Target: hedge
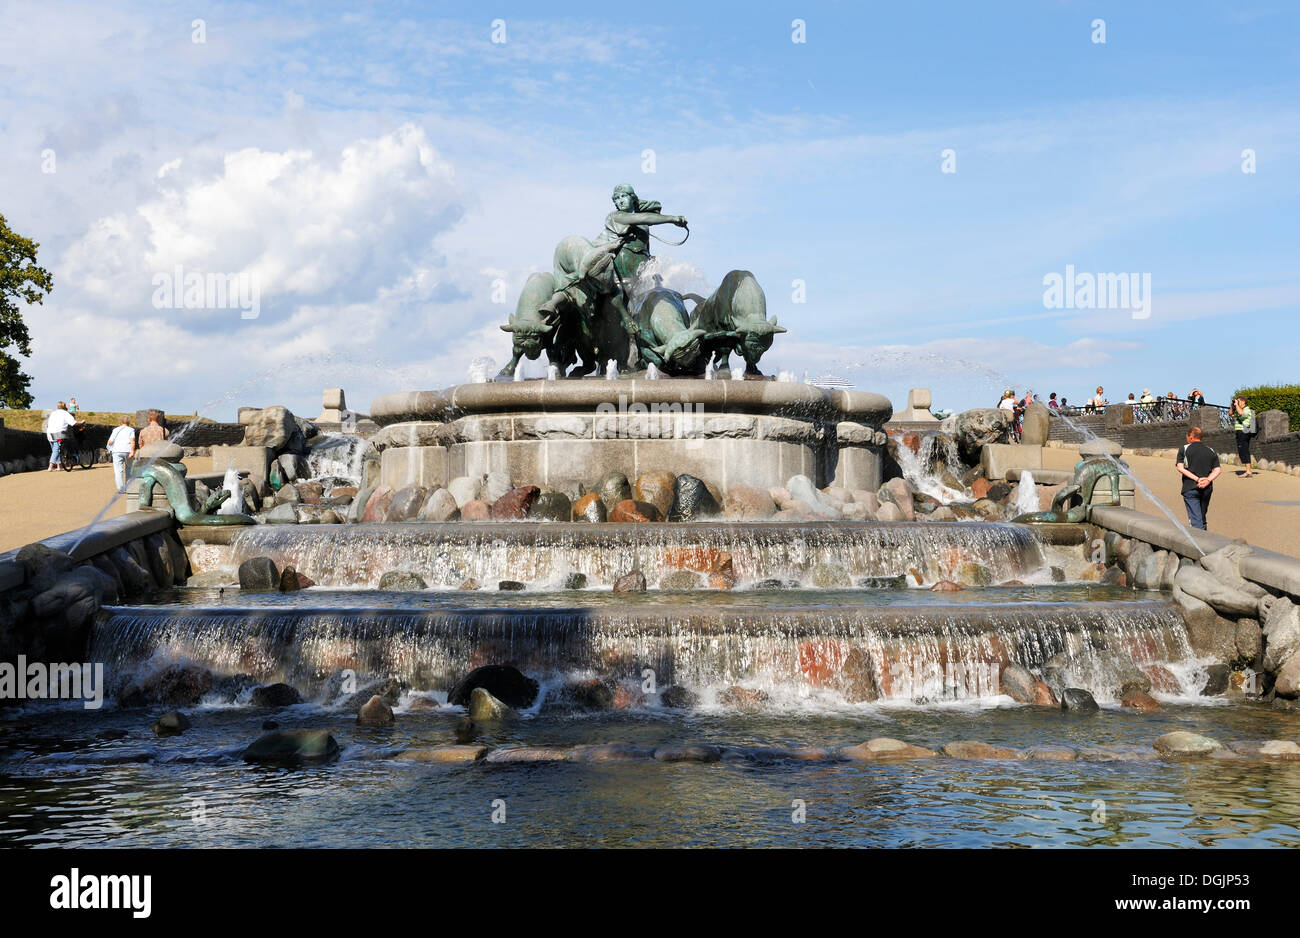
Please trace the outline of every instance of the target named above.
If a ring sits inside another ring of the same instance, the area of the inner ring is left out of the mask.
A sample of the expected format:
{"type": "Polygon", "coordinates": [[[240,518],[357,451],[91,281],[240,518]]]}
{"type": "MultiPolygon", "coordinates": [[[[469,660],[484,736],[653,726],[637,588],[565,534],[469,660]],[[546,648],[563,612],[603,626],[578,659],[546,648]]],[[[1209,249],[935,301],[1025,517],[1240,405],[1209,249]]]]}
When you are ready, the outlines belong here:
{"type": "Polygon", "coordinates": [[[1265,385],[1237,390],[1233,396],[1242,396],[1257,415],[1268,410],[1279,410],[1287,413],[1289,417],[1289,430],[1294,431],[1300,430],[1300,385],[1265,385]]]}

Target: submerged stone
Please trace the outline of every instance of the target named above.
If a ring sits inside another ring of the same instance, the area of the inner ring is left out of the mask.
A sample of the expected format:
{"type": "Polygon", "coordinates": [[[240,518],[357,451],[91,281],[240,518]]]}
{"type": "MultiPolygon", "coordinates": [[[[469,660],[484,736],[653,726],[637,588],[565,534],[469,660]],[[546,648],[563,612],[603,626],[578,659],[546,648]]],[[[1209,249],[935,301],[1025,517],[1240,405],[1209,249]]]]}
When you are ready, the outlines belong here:
{"type": "Polygon", "coordinates": [[[477,723],[496,721],[512,715],[512,710],[482,687],[476,687],[469,693],[468,708],[468,713],[471,720],[477,723]]]}
{"type": "Polygon", "coordinates": [[[718,762],[721,758],[722,752],[720,747],[703,744],[688,744],[686,745],[674,745],[659,747],[654,752],[655,760],[663,762],[718,762]]]}
{"type": "Polygon", "coordinates": [[[420,749],[411,749],[398,754],[397,759],[407,761],[437,763],[461,763],[479,761],[487,751],[487,747],[478,745],[457,745],[420,749]]]}
{"type": "Polygon", "coordinates": [[[909,744],[893,738],[879,737],[841,750],[842,756],[857,761],[897,761],[932,758],[936,756],[936,752],[927,748],[909,744]]]}
{"type": "Polygon", "coordinates": [[[1153,748],[1163,755],[1199,755],[1208,753],[1222,748],[1222,744],[1216,740],[1187,731],[1173,731],[1157,738],[1153,743],[1153,748]]]}
{"type": "Polygon", "coordinates": [[[1077,688],[1065,688],[1061,694],[1061,708],[1067,710],[1078,712],[1097,712],[1099,708],[1092,694],[1088,690],[1077,688]]]}
{"type": "Polygon", "coordinates": [[[401,570],[393,570],[383,574],[378,585],[379,590],[412,592],[425,590],[427,585],[423,578],[414,572],[401,570]]]}
{"type": "Polygon", "coordinates": [[[382,697],[374,695],[359,709],[357,720],[358,724],[375,726],[390,725],[395,722],[395,717],[392,709],[382,697]]]}
{"type": "Polygon", "coordinates": [[[170,711],[161,715],[153,725],[152,730],[156,736],[172,736],[181,734],[192,726],[191,721],[182,713],[178,711],[170,711]]]}
{"type": "Polygon", "coordinates": [[[238,578],[240,589],[250,591],[267,591],[279,589],[280,573],[272,559],[264,556],[251,558],[241,563],[238,569],[238,578]]]}
{"type": "Polygon", "coordinates": [[[324,730],[297,729],[299,730],[275,731],[264,735],[248,747],[242,755],[244,761],[256,763],[293,764],[297,763],[328,761],[338,757],[340,748],[330,733],[324,730]]]}
{"type": "Polygon", "coordinates": [[[486,665],[473,670],[458,682],[448,694],[448,703],[455,706],[466,706],[473,689],[482,687],[494,697],[509,706],[521,709],[529,707],[536,701],[539,689],[538,681],[527,677],[517,669],[509,665],[486,665]]]}
{"type": "Polygon", "coordinates": [[[251,702],[253,706],[264,707],[281,707],[295,705],[301,702],[301,696],[297,689],[285,683],[276,683],[253,688],[251,702]]]}
{"type": "Polygon", "coordinates": [[[1025,754],[1013,748],[995,745],[979,741],[959,741],[946,744],[940,749],[943,754],[952,758],[967,759],[1010,759],[1017,760],[1026,758],[1025,754]]]}
{"type": "Polygon", "coordinates": [[[692,709],[698,704],[699,698],[697,694],[680,685],[672,685],[660,691],[660,702],[663,707],[675,709],[692,709]]]}

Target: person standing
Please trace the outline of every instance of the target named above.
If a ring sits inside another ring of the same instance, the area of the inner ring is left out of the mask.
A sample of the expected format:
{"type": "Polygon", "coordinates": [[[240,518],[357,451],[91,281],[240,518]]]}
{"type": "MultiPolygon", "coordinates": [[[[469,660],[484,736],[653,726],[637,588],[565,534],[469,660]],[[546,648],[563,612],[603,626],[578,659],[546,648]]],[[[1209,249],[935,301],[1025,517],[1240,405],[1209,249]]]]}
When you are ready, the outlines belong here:
{"type": "Polygon", "coordinates": [[[165,440],[168,436],[168,431],[160,424],[161,412],[152,409],[149,413],[149,424],[139,431],[139,444],[140,448],[165,440]]]}
{"type": "Polygon", "coordinates": [[[1059,410],[1060,406],[1057,400],[1057,392],[1051,392],[1047,406],[1054,411],[1059,410]]]}
{"type": "Polygon", "coordinates": [[[1176,469],[1182,477],[1182,493],[1191,527],[1207,531],[1207,512],[1213,489],[1213,483],[1222,471],[1217,453],[1202,441],[1203,437],[1201,428],[1193,426],[1187,432],[1185,445],[1179,449],[1176,461],[1176,469]]]}
{"type": "Polygon", "coordinates": [[[120,424],[113,431],[108,440],[108,448],[112,456],[115,481],[118,493],[126,492],[126,480],[130,470],[130,459],[135,455],[135,431],[130,426],[130,417],[124,414],[120,419],[120,424]]]}
{"type": "Polygon", "coordinates": [[[75,417],[78,413],[78,405],[75,397],[71,397],[69,401],[68,411],[75,417]]]}
{"type": "Polygon", "coordinates": [[[56,471],[59,467],[62,448],[71,437],[72,427],[77,423],[76,419],[68,410],[65,402],[59,401],[55,410],[50,413],[46,421],[45,428],[46,435],[51,444],[51,453],[49,471],[56,471]]]}
{"type": "Polygon", "coordinates": [[[1252,464],[1250,450],[1251,441],[1257,430],[1257,422],[1253,409],[1249,407],[1243,397],[1238,396],[1233,400],[1229,415],[1234,418],[1234,426],[1238,457],[1245,470],[1243,476],[1249,479],[1252,475],[1252,464]]]}

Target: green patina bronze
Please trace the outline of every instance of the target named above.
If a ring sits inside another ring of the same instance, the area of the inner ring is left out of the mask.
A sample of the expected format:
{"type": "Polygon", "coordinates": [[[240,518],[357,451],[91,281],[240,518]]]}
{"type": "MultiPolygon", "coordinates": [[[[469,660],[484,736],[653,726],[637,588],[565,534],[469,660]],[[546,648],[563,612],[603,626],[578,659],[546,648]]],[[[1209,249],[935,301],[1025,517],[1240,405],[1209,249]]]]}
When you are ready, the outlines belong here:
{"type": "Polygon", "coordinates": [[[151,504],[155,487],[161,488],[177,521],[184,526],[215,526],[256,524],[255,518],[242,514],[216,514],[217,511],[231,494],[223,489],[215,492],[206,500],[201,510],[196,512],[191,506],[186,481],[186,467],[182,464],[168,462],[160,459],[149,464],[140,472],[139,505],[151,504]]]}
{"type": "Polygon", "coordinates": [[[1111,491],[1111,506],[1120,506],[1119,478],[1121,473],[1118,464],[1113,460],[1103,457],[1090,457],[1075,464],[1073,480],[1055,495],[1050,510],[1019,515],[1013,521],[1023,523],[1080,523],[1088,520],[1094,491],[1099,481],[1109,478],[1111,491]],[[1070,508],[1070,502],[1079,498],[1081,503],[1070,508]]]}
{"type": "Polygon", "coordinates": [[[747,374],[760,374],[756,365],[776,334],[787,330],[766,319],[764,294],[749,271],[730,271],[708,300],[694,294],[683,295],[663,286],[658,276],[651,282],[645,275],[652,226],[668,224],[686,228],[686,218],[663,214],[659,203],[640,199],[629,185],[619,185],[613,192],[614,211],[607,215],[602,233],[592,242],[578,235],[562,239],[554,252],[552,273],[533,273],[526,282],[514,314],[502,329],[513,334],[512,357],[499,374],[511,376],[522,358],[536,360],[544,351],[563,376],[578,377],[598,372],[605,361],[613,360],[621,373],[630,370],[633,354],[642,366],[652,363],[667,375],[690,376],[702,374],[711,356],[718,367],[725,367],[732,350],[744,358],[747,374]],[[694,309],[687,311],[686,300],[692,300],[694,309]]]}

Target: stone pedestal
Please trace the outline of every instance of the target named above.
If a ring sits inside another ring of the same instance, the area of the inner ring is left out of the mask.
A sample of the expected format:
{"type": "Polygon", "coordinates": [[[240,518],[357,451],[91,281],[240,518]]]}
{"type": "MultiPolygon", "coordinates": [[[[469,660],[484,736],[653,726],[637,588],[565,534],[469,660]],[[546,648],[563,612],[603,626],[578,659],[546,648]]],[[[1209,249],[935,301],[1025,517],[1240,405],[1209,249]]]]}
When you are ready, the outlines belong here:
{"type": "Polygon", "coordinates": [[[932,400],[931,390],[927,388],[914,388],[909,390],[907,408],[894,414],[893,419],[897,422],[938,422],[931,412],[932,400]]]}
{"type": "Polygon", "coordinates": [[[231,463],[242,474],[246,474],[259,487],[267,482],[269,475],[269,469],[273,454],[271,448],[260,446],[213,446],[211,458],[214,472],[224,472],[231,463]]]}
{"type": "Polygon", "coordinates": [[[444,391],[388,395],[373,402],[372,417],[383,427],[370,441],[382,454],[382,483],[390,486],[443,484],[456,476],[503,472],[517,485],[594,479],[611,470],[633,477],[654,469],[694,475],[724,490],[739,483],[764,488],[784,485],[793,475],[806,475],[818,484],[874,489],[880,485],[883,425],[892,412],[888,401],[879,395],[776,381],[708,381],[699,379],[617,380],[592,379],[464,385],[444,391]]]}
{"type": "Polygon", "coordinates": [[[457,475],[473,473],[448,473],[448,450],[441,446],[407,446],[387,448],[381,455],[380,485],[389,485],[396,489],[412,484],[430,488],[442,486],[457,475]]]}
{"type": "Polygon", "coordinates": [[[1006,479],[1008,470],[1013,468],[1034,471],[1042,468],[1042,445],[1010,444],[986,444],[981,451],[981,464],[986,478],[991,481],[1006,479]]]}

